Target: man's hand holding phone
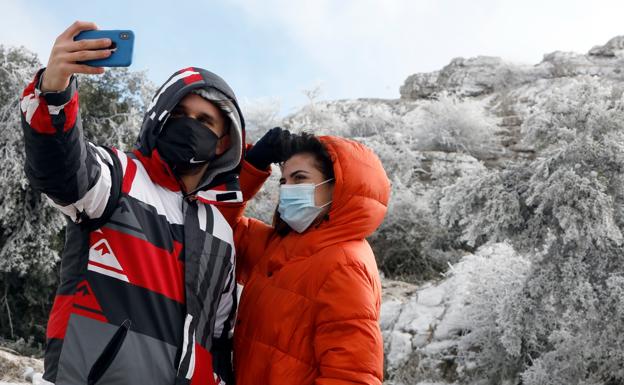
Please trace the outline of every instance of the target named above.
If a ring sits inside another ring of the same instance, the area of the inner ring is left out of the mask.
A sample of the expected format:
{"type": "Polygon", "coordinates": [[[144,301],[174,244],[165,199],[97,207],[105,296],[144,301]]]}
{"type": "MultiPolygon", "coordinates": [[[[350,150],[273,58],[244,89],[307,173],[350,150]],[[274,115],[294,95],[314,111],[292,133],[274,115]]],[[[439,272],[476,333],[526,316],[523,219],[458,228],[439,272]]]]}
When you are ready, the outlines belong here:
{"type": "Polygon", "coordinates": [[[82,21],[77,21],[56,38],[41,85],[42,91],[62,91],[69,85],[69,80],[73,74],[79,73],[84,74],[100,74],[104,72],[104,67],[128,67],[132,62],[132,49],[134,45],[134,32],[127,30],[99,31],[94,23],[82,21]]]}
{"type": "Polygon", "coordinates": [[[109,58],[114,50],[110,49],[112,42],[110,38],[93,39],[89,39],[74,41],[74,37],[83,31],[96,30],[97,26],[91,22],[76,21],[56,39],[51,52],[41,85],[41,90],[45,92],[54,91],[61,91],[68,87],[71,76],[76,73],[89,74],[101,74],[105,71],[103,67],[97,67],[80,63],[85,61],[109,58]]]}

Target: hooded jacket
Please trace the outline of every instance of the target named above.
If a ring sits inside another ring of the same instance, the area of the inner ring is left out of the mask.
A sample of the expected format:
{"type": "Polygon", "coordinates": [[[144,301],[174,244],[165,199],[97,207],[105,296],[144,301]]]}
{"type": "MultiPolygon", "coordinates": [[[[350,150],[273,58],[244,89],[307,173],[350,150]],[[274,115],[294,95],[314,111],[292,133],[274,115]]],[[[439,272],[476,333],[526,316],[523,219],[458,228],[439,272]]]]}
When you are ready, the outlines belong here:
{"type": "MultiPolygon", "coordinates": [[[[242,217],[243,204],[236,209],[235,242],[237,249],[237,278],[244,286],[235,328],[234,365],[238,385],[267,384],[329,385],[364,384],[381,384],[383,375],[383,346],[379,324],[381,293],[380,281],[374,255],[365,238],[375,231],[385,217],[391,186],[379,160],[370,149],[354,141],[333,137],[320,137],[333,161],[335,185],[328,219],[302,233],[291,232],[283,237],[278,236],[272,227],[252,218],[242,217]]],[[[249,200],[258,190],[269,174],[244,162],[241,174],[241,184],[245,201],[249,200]]]]}
{"type": "Polygon", "coordinates": [[[74,77],[63,92],[42,93],[39,88],[42,69],[25,90],[20,102],[26,153],[26,174],[33,188],[42,192],[68,217],[65,246],[62,254],[60,282],[48,322],[44,380],[58,384],[196,384],[231,383],[231,336],[236,306],[233,231],[217,207],[242,201],[237,174],[243,154],[244,122],[233,92],[221,78],[206,70],[190,67],[176,72],[159,89],[147,109],[135,150],[127,153],[94,145],[83,138],[76,81],[74,77]],[[178,181],[156,150],[156,140],[171,110],[187,93],[201,89],[216,96],[215,105],[224,100],[236,107],[226,112],[230,120],[231,147],[211,164],[195,192],[183,194],[178,181]]]}

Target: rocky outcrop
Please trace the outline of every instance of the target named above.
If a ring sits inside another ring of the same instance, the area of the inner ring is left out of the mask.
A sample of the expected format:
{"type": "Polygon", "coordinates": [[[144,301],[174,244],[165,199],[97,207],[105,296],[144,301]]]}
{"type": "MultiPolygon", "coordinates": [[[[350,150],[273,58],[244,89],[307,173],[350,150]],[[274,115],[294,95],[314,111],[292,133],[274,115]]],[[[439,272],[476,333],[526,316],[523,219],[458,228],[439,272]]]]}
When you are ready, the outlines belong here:
{"type": "Polygon", "coordinates": [[[618,36],[609,40],[606,44],[594,47],[586,54],[558,51],[546,54],[541,62],[535,65],[522,65],[510,63],[498,57],[480,56],[472,58],[455,58],[441,70],[428,73],[419,73],[409,76],[400,88],[401,101],[424,102],[450,94],[462,99],[471,99],[486,100],[489,104],[485,109],[484,114],[498,118],[498,129],[495,133],[503,150],[498,158],[486,160],[486,166],[503,167],[508,159],[525,159],[535,157],[535,150],[522,142],[522,125],[532,110],[532,106],[551,90],[563,86],[572,79],[589,76],[600,79],[612,87],[624,89],[624,36],[618,36]]]}
{"type": "Polygon", "coordinates": [[[620,57],[624,56],[624,36],[616,36],[608,41],[605,45],[592,47],[588,53],[589,55],[593,56],[610,58],[615,57],[620,57]]]}
{"type": "Polygon", "coordinates": [[[619,50],[615,50],[607,47],[608,45],[593,48],[595,54],[589,53],[585,55],[569,52],[558,51],[545,55],[543,61],[534,68],[542,70],[547,76],[543,78],[554,78],[584,76],[596,76],[610,79],[618,81],[624,81],[624,74],[621,69],[624,64],[624,57],[619,50]]]}
{"type": "Polygon", "coordinates": [[[439,77],[440,71],[435,71],[428,73],[420,73],[414,74],[408,77],[405,82],[400,88],[400,94],[402,99],[409,100],[427,99],[437,94],[441,89],[437,82],[439,77]]]}
{"type": "Polygon", "coordinates": [[[408,100],[424,99],[435,97],[441,93],[450,93],[462,97],[477,97],[487,95],[499,90],[530,82],[538,76],[534,68],[527,66],[518,65],[506,62],[499,58],[486,56],[479,56],[474,58],[455,58],[440,71],[423,74],[416,74],[407,78],[400,90],[401,98],[408,100]]]}
{"type": "Polygon", "coordinates": [[[471,58],[455,58],[445,67],[441,70],[428,73],[419,73],[409,76],[400,88],[401,99],[408,100],[415,100],[432,98],[442,93],[449,93],[463,97],[481,97],[497,93],[505,92],[516,87],[542,79],[550,79],[562,77],[570,77],[587,75],[604,77],[624,82],[624,74],[622,70],[624,63],[624,36],[619,36],[609,40],[606,44],[594,47],[586,54],[557,51],[544,55],[543,61],[534,66],[513,64],[496,57],[482,56],[471,58]]]}
{"type": "Polygon", "coordinates": [[[451,383],[457,379],[458,363],[456,359],[456,345],[464,325],[456,318],[462,314],[455,304],[453,291],[447,280],[436,283],[430,283],[420,286],[409,285],[401,282],[384,281],[384,296],[380,323],[383,333],[388,384],[410,384],[414,381],[433,381],[451,383]]]}

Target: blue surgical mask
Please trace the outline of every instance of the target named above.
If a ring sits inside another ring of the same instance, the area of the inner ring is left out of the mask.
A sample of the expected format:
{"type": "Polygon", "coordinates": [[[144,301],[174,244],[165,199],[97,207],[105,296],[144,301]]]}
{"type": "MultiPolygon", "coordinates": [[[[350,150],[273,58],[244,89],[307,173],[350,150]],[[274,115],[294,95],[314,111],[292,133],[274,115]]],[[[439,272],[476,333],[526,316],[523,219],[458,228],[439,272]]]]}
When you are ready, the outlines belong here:
{"type": "Polygon", "coordinates": [[[318,208],[315,204],[315,188],[320,185],[327,183],[333,180],[333,178],[317,184],[306,183],[298,184],[284,184],[280,186],[280,193],[278,209],[281,219],[285,221],[292,229],[299,233],[304,232],[318,216],[324,207],[331,203],[331,200],[318,208]]]}

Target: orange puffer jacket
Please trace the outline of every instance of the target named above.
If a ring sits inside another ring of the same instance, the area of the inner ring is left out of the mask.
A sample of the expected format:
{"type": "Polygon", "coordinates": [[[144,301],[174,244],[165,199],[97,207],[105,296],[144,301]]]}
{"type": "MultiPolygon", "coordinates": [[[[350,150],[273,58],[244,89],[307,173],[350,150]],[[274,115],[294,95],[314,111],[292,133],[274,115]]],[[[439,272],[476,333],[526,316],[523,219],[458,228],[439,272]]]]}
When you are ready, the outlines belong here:
{"type": "MultiPolygon", "coordinates": [[[[234,333],[234,363],[238,385],[303,384],[381,384],[383,376],[383,345],[379,325],[381,294],[380,280],[373,252],[365,239],[383,222],[390,194],[390,183],[378,158],[370,149],[354,141],[335,137],[321,137],[334,163],[335,189],[328,220],[302,234],[292,232],[282,238],[269,226],[260,221],[242,216],[243,205],[230,208],[238,211],[235,235],[238,280],[244,286],[234,333]]],[[[269,174],[245,163],[241,172],[241,185],[246,202],[256,193],[269,174]]]]}

